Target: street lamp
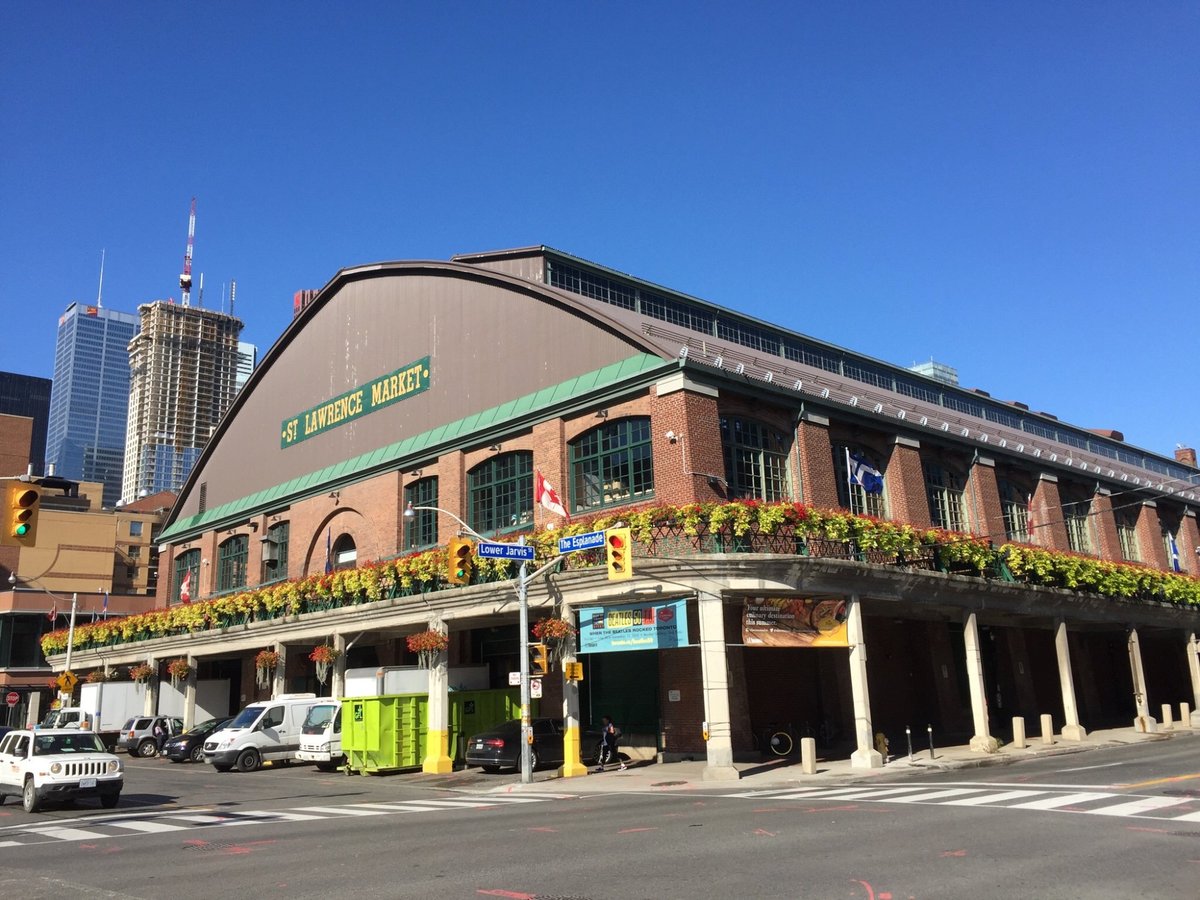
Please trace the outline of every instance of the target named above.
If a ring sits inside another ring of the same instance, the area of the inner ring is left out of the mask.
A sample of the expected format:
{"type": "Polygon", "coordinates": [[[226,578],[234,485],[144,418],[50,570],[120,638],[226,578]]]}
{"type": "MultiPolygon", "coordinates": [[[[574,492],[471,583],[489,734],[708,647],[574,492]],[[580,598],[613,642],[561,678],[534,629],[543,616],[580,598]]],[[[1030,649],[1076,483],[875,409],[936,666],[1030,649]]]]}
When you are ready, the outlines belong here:
{"type": "MultiPolygon", "coordinates": [[[[531,696],[529,670],[529,634],[527,588],[527,562],[522,560],[520,569],[518,586],[519,608],[520,655],[521,745],[521,782],[526,784],[532,782],[532,767],[531,752],[532,728],[530,712],[531,696]]],[[[433,506],[415,506],[409,501],[403,514],[405,518],[412,519],[417,511],[431,511],[446,515],[458,523],[462,529],[479,540],[487,543],[488,539],[478,533],[452,512],[433,506]]],[[[519,544],[524,545],[525,539],[523,534],[519,539],[519,544]]]]}
{"type": "MultiPolygon", "coordinates": [[[[73,645],[73,636],[75,628],[77,605],[77,592],[73,592],[71,599],[71,606],[64,672],[71,672],[71,661],[73,645]]],[[[29,579],[19,583],[30,585],[57,600],[62,599],[65,603],[66,598],[57,595],[43,587],[32,585],[37,579],[29,579]]],[[[10,572],[8,580],[10,585],[14,587],[18,586],[19,582],[16,574],[10,572]]],[[[65,697],[60,684],[60,698],[65,706],[69,704],[69,695],[65,697]]]]}

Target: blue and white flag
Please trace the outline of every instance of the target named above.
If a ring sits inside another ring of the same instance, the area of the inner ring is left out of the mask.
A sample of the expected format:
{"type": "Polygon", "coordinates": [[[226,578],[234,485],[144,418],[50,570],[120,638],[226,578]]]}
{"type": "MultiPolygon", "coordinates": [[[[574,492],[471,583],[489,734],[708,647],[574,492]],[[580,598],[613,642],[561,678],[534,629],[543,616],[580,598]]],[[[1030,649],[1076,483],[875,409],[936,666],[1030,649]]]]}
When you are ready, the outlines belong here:
{"type": "Polygon", "coordinates": [[[869,494],[880,494],[883,490],[883,477],[881,472],[875,468],[863,457],[856,453],[848,453],[848,459],[849,473],[851,482],[859,485],[869,494]]]}
{"type": "Polygon", "coordinates": [[[331,526],[327,531],[326,554],[325,565],[324,570],[326,575],[333,573],[333,563],[331,555],[331,526]]]}
{"type": "Polygon", "coordinates": [[[1168,532],[1167,536],[1168,538],[1171,560],[1173,571],[1178,572],[1182,571],[1180,563],[1178,550],[1174,535],[1168,532]]]}

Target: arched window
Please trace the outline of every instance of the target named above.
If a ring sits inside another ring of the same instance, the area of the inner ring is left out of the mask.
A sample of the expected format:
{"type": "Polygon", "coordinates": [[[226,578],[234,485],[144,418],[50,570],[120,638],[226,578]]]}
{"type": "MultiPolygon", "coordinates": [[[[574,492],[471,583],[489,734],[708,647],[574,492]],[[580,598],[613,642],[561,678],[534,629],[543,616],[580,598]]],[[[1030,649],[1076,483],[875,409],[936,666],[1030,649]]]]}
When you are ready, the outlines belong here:
{"type": "Polygon", "coordinates": [[[789,498],[787,462],[791,444],[790,438],[782,432],[755,421],[729,416],[721,416],[720,423],[727,493],[729,499],[757,499],[767,501],[785,500],[789,498]]]}
{"type": "Polygon", "coordinates": [[[640,501],[653,496],[654,488],[650,417],[633,417],[602,424],[579,437],[570,447],[572,490],[568,503],[573,511],[585,511],[602,507],[640,501]]]}
{"type": "Polygon", "coordinates": [[[417,481],[405,487],[405,504],[413,508],[412,518],[405,518],[405,546],[409,551],[436,546],[438,542],[438,531],[437,512],[432,509],[424,509],[420,507],[438,507],[438,481],[437,477],[428,477],[417,481]]]}
{"type": "Polygon", "coordinates": [[[1033,538],[1030,532],[1029,512],[1031,500],[1031,492],[1013,481],[1002,477],[998,482],[999,493],[1006,537],[1009,540],[1027,543],[1031,543],[1033,538]]]}
{"type": "Polygon", "coordinates": [[[837,489],[840,506],[856,514],[885,518],[885,501],[882,471],[879,464],[882,457],[873,450],[856,445],[839,444],[833,447],[835,469],[838,479],[837,489]]]}
{"type": "Polygon", "coordinates": [[[199,572],[201,557],[199,548],[183,552],[174,558],[174,573],[171,588],[171,603],[190,602],[199,596],[199,572]],[[186,598],[181,595],[186,580],[186,598]]]}
{"type": "Polygon", "coordinates": [[[497,456],[479,465],[468,473],[468,522],[473,530],[483,533],[498,532],[529,525],[533,522],[533,457],[530,451],[517,451],[497,456]]]}
{"type": "Polygon", "coordinates": [[[270,526],[267,530],[262,551],[262,570],[260,582],[266,583],[283,579],[287,577],[288,567],[288,550],[290,526],[289,522],[280,522],[270,526]]]}
{"type": "Polygon", "coordinates": [[[235,535],[219,545],[219,561],[217,591],[222,592],[243,588],[247,585],[248,535],[235,535]]]}
{"type": "Polygon", "coordinates": [[[923,464],[926,488],[932,524],[936,527],[952,531],[964,532],[968,529],[963,499],[965,480],[961,475],[945,467],[940,463],[927,460],[923,464]]]}
{"type": "Polygon", "coordinates": [[[329,562],[333,570],[350,569],[355,568],[357,564],[357,550],[355,541],[351,535],[343,533],[332,544],[331,558],[329,562]]]}

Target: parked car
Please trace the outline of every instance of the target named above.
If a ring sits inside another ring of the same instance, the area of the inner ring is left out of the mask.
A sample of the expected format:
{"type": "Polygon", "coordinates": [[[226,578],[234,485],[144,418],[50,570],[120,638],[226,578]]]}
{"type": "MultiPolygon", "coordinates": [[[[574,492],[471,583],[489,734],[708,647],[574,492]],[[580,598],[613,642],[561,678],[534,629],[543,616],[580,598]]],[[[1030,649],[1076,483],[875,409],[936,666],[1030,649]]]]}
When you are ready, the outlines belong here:
{"type": "Polygon", "coordinates": [[[166,716],[138,716],[129,719],[124,725],[117,743],[117,749],[126,751],[130,754],[148,758],[156,756],[159,750],[159,744],[155,736],[154,730],[156,723],[162,727],[166,737],[182,732],[182,719],[166,716]]]}
{"type": "MultiPolygon", "coordinates": [[[[495,729],[471,736],[466,743],[465,761],[467,766],[480,766],[485,772],[494,773],[506,768],[520,768],[521,720],[511,720],[495,729]]],[[[552,718],[537,718],[532,721],[533,742],[531,749],[532,769],[544,765],[561,765],[564,761],[562,720],[552,718]]],[[[590,765],[598,762],[601,738],[600,731],[581,729],[581,762],[590,765]]]]}
{"type": "Polygon", "coordinates": [[[194,726],[190,730],[167,738],[159,754],[175,762],[189,761],[199,763],[204,763],[203,743],[205,739],[231,720],[232,716],[224,716],[207,720],[194,726]]]}
{"type": "Polygon", "coordinates": [[[106,749],[98,735],[76,728],[66,729],[13,730],[0,739],[0,805],[9,796],[20,796],[25,810],[30,813],[37,812],[47,801],[72,801],[81,797],[98,797],[102,806],[107,809],[117,805],[123,785],[123,762],[106,749]]]}

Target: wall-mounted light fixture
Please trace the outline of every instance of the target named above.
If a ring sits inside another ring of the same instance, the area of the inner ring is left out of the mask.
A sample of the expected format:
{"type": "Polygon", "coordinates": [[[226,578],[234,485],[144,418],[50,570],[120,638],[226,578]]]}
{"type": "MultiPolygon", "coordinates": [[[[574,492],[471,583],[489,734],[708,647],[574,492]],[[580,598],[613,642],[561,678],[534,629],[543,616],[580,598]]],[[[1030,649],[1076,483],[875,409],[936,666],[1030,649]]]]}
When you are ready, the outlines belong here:
{"type": "Polygon", "coordinates": [[[677,442],[678,438],[677,434],[672,430],[668,430],[664,435],[667,440],[672,443],[677,442]]]}
{"type": "Polygon", "coordinates": [[[499,452],[501,449],[501,444],[497,443],[498,444],[493,444],[488,447],[489,451],[494,452],[499,452]]]}
{"type": "Polygon", "coordinates": [[[609,415],[609,411],[605,408],[606,409],[601,409],[596,412],[595,417],[601,419],[607,419],[609,415]]]}
{"type": "Polygon", "coordinates": [[[416,469],[409,473],[410,477],[419,478],[422,476],[422,470],[416,469]]]}
{"type": "Polygon", "coordinates": [[[250,521],[249,526],[252,532],[256,532],[259,528],[259,523],[255,521],[250,521]]]}
{"type": "Polygon", "coordinates": [[[339,504],[340,498],[340,491],[335,490],[328,494],[329,498],[333,500],[335,505],[339,504]]]}

